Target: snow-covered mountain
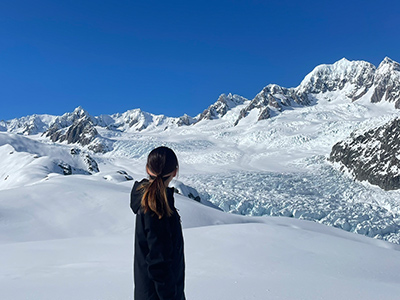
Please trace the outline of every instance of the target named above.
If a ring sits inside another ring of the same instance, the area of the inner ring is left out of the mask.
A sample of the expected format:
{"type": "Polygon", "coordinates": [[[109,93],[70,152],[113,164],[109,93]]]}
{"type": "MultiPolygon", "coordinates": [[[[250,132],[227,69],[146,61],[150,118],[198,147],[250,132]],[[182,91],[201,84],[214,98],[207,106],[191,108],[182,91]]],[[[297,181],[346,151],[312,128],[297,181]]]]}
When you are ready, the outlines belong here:
{"type": "Polygon", "coordinates": [[[33,115],[30,116],[19,118],[8,121],[0,121],[0,131],[6,131],[19,134],[30,135],[38,134],[47,130],[50,124],[54,124],[53,123],[56,118],[55,116],[45,115],[33,115]]]}
{"type": "Polygon", "coordinates": [[[195,126],[203,120],[210,120],[221,119],[226,121],[228,126],[236,126],[242,122],[248,126],[255,124],[259,121],[271,118],[287,109],[300,108],[315,104],[315,95],[327,94],[332,98],[342,98],[351,101],[366,100],[375,103],[382,101],[393,102],[396,108],[400,108],[400,64],[386,57],[377,68],[368,62],[360,61],[350,61],[343,59],[331,65],[320,65],[307,75],[297,88],[286,88],[273,84],[267,86],[250,101],[238,95],[222,94],[215,103],[193,118],[187,115],[178,118],[174,118],[144,112],[139,109],[131,110],[121,114],[105,115],[94,117],[80,107],[76,108],[72,113],[67,113],[59,117],[43,115],[35,115],[8,121],[0,121],[0,131],[4,131],[29,135],[41,133],[55,142],[77,143],[96,152],[106,152],[112,150],[109,141],[102,139],[102,135],[98,133],[98,128],[102,128],[112,131],[123,132],[162,131],[184,126],[195,126]],[[229,118],[225,116],[230,112],[229,118]]]}
{"type": "MultiPolygon", "coordinates": [[[[349,61],[344,58],[331,65],[322,65],[318,66],[310,73],[306,76],[297,89],[298,93],[312,94],[316,94],[337,91],[344,91],[343,96],[354,102],[359,99],[368,92],[369,89],[374,88],[373,86],[376,81],[377,68],[373,65],[364,61],[349,61]]],[[[386,57],[377,70],[381,70],[381,65],[387,63],[395,63],[386,57]]],[[[389,74],[392,71],[387,70],[389,74]]]]}
{"type": "Polygon", "coordinates": [[[386,57],[382,63],[379,66],[375,73],[374,82],[374,92],[371,97],[371,101],[375,103],[383,100],[395,103],[395,107],[399,109],[400,107],[400,64],[386,57]]]}

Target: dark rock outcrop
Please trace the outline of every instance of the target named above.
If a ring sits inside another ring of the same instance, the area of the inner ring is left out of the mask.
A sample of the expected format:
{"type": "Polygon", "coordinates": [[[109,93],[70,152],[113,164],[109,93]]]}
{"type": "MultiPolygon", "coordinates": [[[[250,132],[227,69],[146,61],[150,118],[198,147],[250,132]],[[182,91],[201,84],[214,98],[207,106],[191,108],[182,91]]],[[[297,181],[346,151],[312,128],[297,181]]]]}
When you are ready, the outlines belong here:
{"type": "Polygon", "coordinates": [[[65,142],[69,144],[78,144],[82,146],[88,146],[89,149],[95,152],[106,152],[107,147],[99,142],[93,143],[100,135],[95,127],[97,123],[95,118],[91,117],[86,111],[81,108],[77,108],[73,113],[66,114],[57,118],[47,131],[43,133],[44,136],[49,137],[52,142],[65,142]]]}
{"type": "Polygon", "coordinates": [[[332,149],[329,160],[340,164],[342,170],[347,169],[358,181],[367,181],[372,184],[380,187],[385,190],[392,190],[400,188],[400,118],[398,118],[384,125],[366,132],[360,135],[351,137],[350,139],[335,144],[332,149]]]}
{"type": "Polygon", "coordinates": [[[99,172],[99,168],[97,163],[89,154],[85,153],[82,158],[83,158],[84,163],[87,165],[87,168],[90,173],[97,173],[99,172]]]}
{"type": "Polygon", "coordinates": [[[62,142],[66,141],[69,144],[73,144],[77,143],[82,146],[86,146],[93,142],[98,135],[99,135],[96,129],[91,121],[87,119],[79,119],[70,126],[65,129],[60,127],[59,123],[56,123],[51,127],[49,129],[45,134],[45,136],[50,138],[54,142],[62,142]]]}
{"type": "Polygon", "coordinates": [[[99,172],[99,168],[97,163],[96,160],[91,157],[88,153],[81,151],[81,149],[77,148],[72,148],[70,151],[71,155],[81,159],[86,167],[86,169],[90,174],[99,172]]]}
{"type": "Polygon", "coordinates": [[[229,95],[222,94],[215,103],[211,105],[206,109],[199,115],[197,117],[197,122],[201,121],[202,120],[210,120],[217,119],[222,117],[231,109],[235,107],[244,103],[244,102],[248,100],[238,95],[227,94],[229,95]]]}
{"type": "Polygon", "coordinates": [[[68,164],[62,162],[61,161],[58,165],[62,171],[63,175],[71,175],[73,174],[72,167],[68,164]]]}
{"type": "Polygon", "coordinates": [[[133,180],[133,177],[126,172],[127,171],[122,170],[118,170],[117,173],[123,175],[127,181],[129,181],[133,180]]]}
{"type": "Polygon", "coordinates": [[[272,111],[281,112],[284,107],[288,107],[294,104],[305,105],[311,104],[306,93],[300,93],[295,90],[297,89],[289,89],[281,87],[277,85],[273,84],[266,87],[244,108],[240,111],[239,115],[234,124],[237,125],[241,119],[245,118],[252,110],[257,109],[258,111],[258,116],[257,121],[264,120],[270,118],[272,114],[272,111]]]}

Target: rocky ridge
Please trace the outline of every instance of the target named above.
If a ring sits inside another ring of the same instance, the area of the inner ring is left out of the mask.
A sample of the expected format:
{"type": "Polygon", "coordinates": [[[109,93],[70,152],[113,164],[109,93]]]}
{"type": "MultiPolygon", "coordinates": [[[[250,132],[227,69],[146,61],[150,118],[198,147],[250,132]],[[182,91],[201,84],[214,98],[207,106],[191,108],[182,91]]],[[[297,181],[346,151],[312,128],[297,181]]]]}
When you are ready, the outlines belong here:
{"type": "Polygon", "coordinates": [[[331,161],[339,164],[342,171],[347,170],[356,179],[360,181],[367,181],[372,184],[380,187],[385,190],[392,190],[400,188],[400,118],[397,118],[392,121],[382,126],[373,129],[358,135],[354,135],[347,140],[339,142],[333,146],[329,159],[331,161]]]}
{"type": "Polygon", "coordinates": [[[397,109],[400,109],[400,64],[394,61],[389,58],[385,58],[383,62],[379,66],[377,71],[375,75],[374,85],[375,87],[374,92],[371,98],[371,102],[375,102],[374,103],[382,101],[394,102],[397,109]]]}
{"type": "Polygon", "coordinates": [[[49,124],[51,124],[56,118],[55,116],[45,115],[39,115],[35,114],[33,115],[15,119],[8,121],[0,121],[0,131],[6,131],[26,135],[32,135],[40,133],[45,131],[49,128],[49,124]]]}
{"type": "Polygon", "coordinates": [[[222,94],[215,103],[211,105],[195,118],[195,122],[198,122],[202,120],[210,120],[222,118],[228,111],[237,106],[249,101],[245,98],[238,95],[227,94],[229,95],[222,94]]]}

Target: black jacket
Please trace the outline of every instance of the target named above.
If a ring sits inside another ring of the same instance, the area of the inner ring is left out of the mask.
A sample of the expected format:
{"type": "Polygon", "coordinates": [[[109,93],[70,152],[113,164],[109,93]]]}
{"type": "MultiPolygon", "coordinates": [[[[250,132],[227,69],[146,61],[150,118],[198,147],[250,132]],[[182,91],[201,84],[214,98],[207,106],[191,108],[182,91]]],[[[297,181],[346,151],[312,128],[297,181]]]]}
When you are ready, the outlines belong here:
{"type": "Polygon", "coordinates": [[[184,283],[185,271],[183,238],[180,217],[174,205],[173,188],[167,188],[167,195],[170,206],[173,212],[172,216],[159,219],[157,215],[151,212],[144,213],[141,205],[142,191],[136,189],[148,180],[145,179],[140,182],[135,182],[131,192],[131,207],[136,216],[135,240],[134,261],[134,282],[135,286],[134,295],[135,300],[162,300],[166,299],[175,300],[185,300],[184,283]]]}

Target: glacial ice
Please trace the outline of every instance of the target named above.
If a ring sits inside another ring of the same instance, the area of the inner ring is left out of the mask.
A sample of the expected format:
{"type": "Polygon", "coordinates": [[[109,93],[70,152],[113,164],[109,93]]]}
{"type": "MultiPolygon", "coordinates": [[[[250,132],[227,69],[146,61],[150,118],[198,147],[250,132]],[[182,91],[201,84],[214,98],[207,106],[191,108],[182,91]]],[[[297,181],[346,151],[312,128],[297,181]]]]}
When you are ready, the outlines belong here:
{"type": "Polygon", "coordinates": [[[313,221],[340,228],[344,230],[400,244],[400,203],[394,199],[399,199],[400,191],[387,192],[364,183],[354,181],[348,176],[340,172],[326,162],[321,156],[314,166],[313,172],[302,173],[248,172],[244,171],[213,174],[200,174],[184,176],[181,180],[195,188],[199,193],[201,198],[209,201],[226,211],[243,215],[260,216],[284,216],[313,221]]]}

